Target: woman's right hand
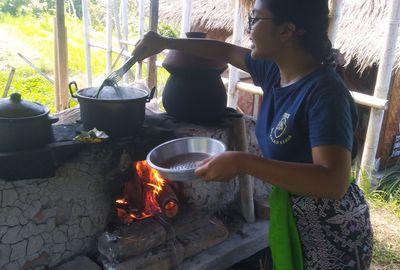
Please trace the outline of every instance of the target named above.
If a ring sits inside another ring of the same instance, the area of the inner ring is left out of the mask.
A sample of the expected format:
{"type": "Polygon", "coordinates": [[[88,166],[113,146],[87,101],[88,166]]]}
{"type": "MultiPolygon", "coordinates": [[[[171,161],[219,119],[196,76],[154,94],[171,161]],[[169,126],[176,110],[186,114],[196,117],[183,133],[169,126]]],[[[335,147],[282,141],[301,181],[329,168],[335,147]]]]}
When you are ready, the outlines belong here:
{"type": "Polygon", "coordinates": [[[167,38],[163,37],[155,32],[154,31],[150,31],[144,35],[143,39],[141,39],[136,43],[135,48],[132,53],[132,55],[139,53],[139,58],[138,60],[139,62],[155,54],[157,54],[166,49],[167,45],[167,38]]]}

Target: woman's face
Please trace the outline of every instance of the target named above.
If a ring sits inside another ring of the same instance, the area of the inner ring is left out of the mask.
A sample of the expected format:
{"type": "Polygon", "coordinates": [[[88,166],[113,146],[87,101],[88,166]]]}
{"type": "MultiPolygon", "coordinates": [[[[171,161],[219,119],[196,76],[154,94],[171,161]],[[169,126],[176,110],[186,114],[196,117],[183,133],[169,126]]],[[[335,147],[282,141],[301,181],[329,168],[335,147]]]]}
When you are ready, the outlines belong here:
{"type": "Polygon", "coordinates": [[[251,29],[250,35],[252,42],[252,46],[251,46],[253,58],[263,58],[274,59],[274,57],[279,51],[282,46],[280,35],[281,31],[281,26],[274,23],[272,19],[273,15],[267,8],[264,0],[256,0],[252,11],[250,15],[253,18],[258,18],[260,19],[255,19],[251,29]]]}

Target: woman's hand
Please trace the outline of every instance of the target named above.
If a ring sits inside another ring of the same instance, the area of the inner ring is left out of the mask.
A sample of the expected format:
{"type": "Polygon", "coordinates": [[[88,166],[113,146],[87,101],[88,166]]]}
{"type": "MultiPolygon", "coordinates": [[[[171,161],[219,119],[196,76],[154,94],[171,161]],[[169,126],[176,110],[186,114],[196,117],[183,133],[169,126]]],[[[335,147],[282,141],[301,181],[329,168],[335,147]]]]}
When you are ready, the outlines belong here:
{"type": "Polygon", "coordinates": [[[223,153],[206,159],[199,162],[196,170],[195,171],[195,175],[201,178],[205,181],[228,181],[240,173],[241,173],[238,164],[240,164],[240,152],[228,151],[223,153]]]}
{"type": "Polygon", "coordinates": [[[143,39],[140,40],[136,43],[135,48],[132,53],[132,55],[136,54],[137,52],[139,55],[139,62],[146,58],[147,58],[155,54],[157,54],[164,50],[167,46],[167,38],[163,37],[155,32],[151,31],[144,35],[143,39]]]}

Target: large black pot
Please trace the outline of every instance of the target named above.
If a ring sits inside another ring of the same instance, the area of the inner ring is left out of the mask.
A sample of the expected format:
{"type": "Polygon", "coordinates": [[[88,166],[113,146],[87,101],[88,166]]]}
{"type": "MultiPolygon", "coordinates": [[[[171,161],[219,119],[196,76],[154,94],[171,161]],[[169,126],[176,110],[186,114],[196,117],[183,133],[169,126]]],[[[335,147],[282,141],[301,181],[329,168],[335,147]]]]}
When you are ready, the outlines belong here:
{"type": "MultiPolygon", "coordinates": [[[[167,113],[178,119],[193,122],[211,122],[220,118],[225,111],[227,102],[227,96],[225,88],[220,75],[227,67],[226,63],[200,57],[177,50],[170,50],[163,63],[163,67],[169,71],[170,75],[163,91],[162,99],[163,105],[167,113]]],[[[186,32],[187,38],[205,38],[207,34],[200,32],[186,32]]]]}
{"type": "Polygon", "coordinates": [[[226,109],[227,97],[224,85],[221,79],[219,71],[201,70],[191,70],[183,71],[170,74],[163,92],[162,99],[163,105],[168,114],[178,119],[190,122],[199,123],[211,122],[220,118],[226,109]]]}
{"type": "Polygon", "coordinates": [[[150,94],[145,90],[133,87],[119,87],[105,86],[96,98],[99,87],[84,88],[78,91],[78,87],[75,81],[69,84],[69,89],[71,96],[77,98],[80,105],[80,114],[84,130],[90,130],[94,128],[105,132],[111,137],[122,137],[131,136],[135,134],[139,131],[143,124],[145,116],[145,103],[151,100],[155,91],[154,87],[150,94]]]}
{"type": "Polygon", "coordinates": [[[49,109],[45,106],[38,103],[22,100],[20,93],[12,93],[9,98],[0,99],[0,152],[7,152],[39,148],[53,141],[53,132],[51,127],[52,123],[58,122],[58,118],[49,116],[49,109]]]}

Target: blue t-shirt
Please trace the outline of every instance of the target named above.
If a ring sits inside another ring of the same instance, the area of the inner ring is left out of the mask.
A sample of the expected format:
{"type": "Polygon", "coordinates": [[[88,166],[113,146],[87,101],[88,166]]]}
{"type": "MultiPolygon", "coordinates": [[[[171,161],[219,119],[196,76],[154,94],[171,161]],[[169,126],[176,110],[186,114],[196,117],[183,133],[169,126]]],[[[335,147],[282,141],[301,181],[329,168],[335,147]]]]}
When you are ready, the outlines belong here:
{"type": "Polygon", "coordinates": [[[357,115],[355,105],[350,93],[337,73],[330,67],[322,67],[287,87],[280,87],[280,73],[277,65],[270,61],[264,60],[254,60],[249,53],[246,57],[246,65],[253,79],[255,85],[260,86],[264,93],[261,107],[258,117],[256,128],[256,135],[262,152],[265,157],[278,160],[293,162],[312,163],[312,147],[323,145],[338,145],[352,151],[354,131],[357,123],[357,115]]]}

